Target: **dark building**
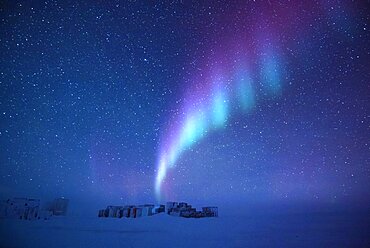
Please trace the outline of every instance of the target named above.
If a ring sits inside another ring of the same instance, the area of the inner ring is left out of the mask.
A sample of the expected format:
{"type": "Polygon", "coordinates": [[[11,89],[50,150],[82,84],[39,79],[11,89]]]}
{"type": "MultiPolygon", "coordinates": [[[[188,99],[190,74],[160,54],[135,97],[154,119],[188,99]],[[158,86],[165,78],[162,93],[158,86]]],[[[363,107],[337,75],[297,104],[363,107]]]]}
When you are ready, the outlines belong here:
{"type": "Polygon", "coordinates": [[[166,210],[167,214],[171,215],[172,216],[176,216],[188,218],[192,218],[213,217],[218,217],[218,208],[216,207],[204,207],[203,206],[202,211],[196,211],[196,208],[193,208],[191,205],[184,202],[176,203],[178,202],[167,202],[166,206],[167,206],[166,210]]]}

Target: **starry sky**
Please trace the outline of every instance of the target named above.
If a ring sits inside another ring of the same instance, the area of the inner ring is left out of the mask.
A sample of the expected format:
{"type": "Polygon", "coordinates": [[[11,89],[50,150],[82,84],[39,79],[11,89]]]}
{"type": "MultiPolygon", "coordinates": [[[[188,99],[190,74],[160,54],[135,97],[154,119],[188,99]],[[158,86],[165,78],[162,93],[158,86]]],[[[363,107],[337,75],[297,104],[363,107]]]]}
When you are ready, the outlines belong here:
{"type": "Polygon", "coordinates": [[[370,204],[369,111],[370,76],[369,9],[364,1],[154,1],[2,1],[0,5],[0,174],[0,198],[19,196],[46,198],[64,196],[72,199],[83,198],[104,202],[138,203],[171,200],[183,200],[193,202],[258,202],[353,203],[370,204]]]}

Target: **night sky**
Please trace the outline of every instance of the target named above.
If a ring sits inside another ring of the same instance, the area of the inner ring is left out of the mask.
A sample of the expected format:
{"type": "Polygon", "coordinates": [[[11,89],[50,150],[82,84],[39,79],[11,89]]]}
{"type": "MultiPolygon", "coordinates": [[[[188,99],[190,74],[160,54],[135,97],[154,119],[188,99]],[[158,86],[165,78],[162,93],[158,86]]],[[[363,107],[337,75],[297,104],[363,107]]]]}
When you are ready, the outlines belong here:
{"type": "Polygon", "coordinates": [[[364,1],[175,1],[171,3],[152,1],[123,2],[109,1],[1,1],[0,8],[0,197],[36,197],[44,199],[62,196],[74,199],[91,199],[109,204],[114,202],[139,203],[172,200],[199,202],[295,203],[370,204],[370,163],[369,152],[370,110],[370,65],[369,8],[364,1]]]}

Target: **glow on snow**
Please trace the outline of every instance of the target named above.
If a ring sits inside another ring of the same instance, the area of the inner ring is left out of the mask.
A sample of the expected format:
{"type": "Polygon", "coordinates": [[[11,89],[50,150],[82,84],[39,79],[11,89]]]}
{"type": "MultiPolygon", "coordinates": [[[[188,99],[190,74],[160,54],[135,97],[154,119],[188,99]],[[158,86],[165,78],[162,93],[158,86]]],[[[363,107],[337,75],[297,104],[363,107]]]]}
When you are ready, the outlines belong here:
{"type": "Polygon", "coordinates": [[[196,82],[209,86],[204,88],[201,94],[194,93],[189,97],[188,102],[184,103],[183,110],[180,120],[172,123],[170,123],[173,131],[166,134],[166,138],[161,147],[158,164],[157,174],[155,182],[155,191],[157,199],[160,200],[162,192],[161,191],[162,185],[166,177],[168,170],[175,166],[182,153],[190,148],[209,133],[215,130],[225,128],[232,114],[239,112],[245,113],[251,111],[256,104],[257,98],[257,89],[260,94],[269,95],[274,95],[280,91],[281,85],[279,62],[277,54],[270,49],[266,49],[256,57],[258,64],[254,69],[252,74],[251,70],[241,61],[236,60],[230,68],[226,68],[222,72],[229,71],[233,72],[228,74],[217,71],[217,73],[211,73],[210,77],[204,80],[208,82],[196,82]]]}

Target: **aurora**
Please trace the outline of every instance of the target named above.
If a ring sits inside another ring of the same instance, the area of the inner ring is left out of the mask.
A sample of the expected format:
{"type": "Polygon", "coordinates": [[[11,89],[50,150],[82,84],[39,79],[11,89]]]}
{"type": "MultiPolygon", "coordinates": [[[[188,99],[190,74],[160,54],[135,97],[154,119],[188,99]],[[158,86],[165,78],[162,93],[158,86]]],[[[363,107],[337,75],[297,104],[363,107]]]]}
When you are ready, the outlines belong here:
{"type": "Polygon", "coordinates": [[[187,100],[183,103],[181,114],[170,123],[170,132],[164,134],[165,138],[160,149],[155,182],[155,191],[157,200],[160,200],[162,196],[162,187],[168,173],[171,168],[176,167],[178,161],[186,150],[190,149],[203,139],[206,135],[217,130],[226,128],[229,120],[233,115],[240,112],[245,114],[251,111],[258,104],[257,99],[263,99],[257,96],[257,91],[266,95],[276,94],[280,92],[281,88],[281,66],[278,54],[270,48],[255,57],[260,62],[259,66],[252,71],[245,65],[244,61],[236,60],[230,64],[230,68],[224,68],[224,70],[215,70],[211,72],[209,77],[205,77],[203,82],[198,82],[205,86],[200,93],[197,93],[197,86],[195,83],[193,94],[183,97],[187,100]],[[240,68],[234,71],[233,68],[240,68]]]}

